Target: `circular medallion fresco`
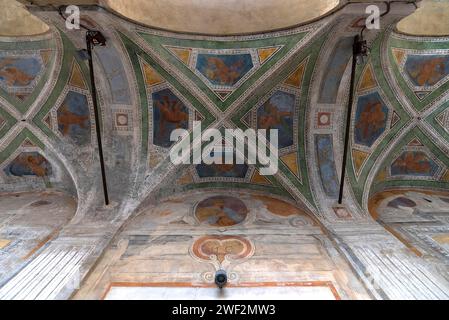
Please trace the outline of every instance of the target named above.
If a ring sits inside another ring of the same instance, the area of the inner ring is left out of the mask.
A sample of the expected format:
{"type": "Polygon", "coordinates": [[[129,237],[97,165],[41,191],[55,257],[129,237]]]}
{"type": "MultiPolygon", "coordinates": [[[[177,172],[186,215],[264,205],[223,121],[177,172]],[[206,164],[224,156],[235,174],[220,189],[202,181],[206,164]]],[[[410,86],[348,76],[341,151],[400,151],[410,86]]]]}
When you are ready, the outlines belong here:
{"type": "Polygon", "coordinates": [[[227,196],[213,196],[215,197],[208,198],[200,202],[197,206],[195,211],[195,215],[199,222],[216,227],[226,227],[235,225],[241,223],[246,219],[248,212],[246,205],[240,200],[236,198],[227,196]]]}

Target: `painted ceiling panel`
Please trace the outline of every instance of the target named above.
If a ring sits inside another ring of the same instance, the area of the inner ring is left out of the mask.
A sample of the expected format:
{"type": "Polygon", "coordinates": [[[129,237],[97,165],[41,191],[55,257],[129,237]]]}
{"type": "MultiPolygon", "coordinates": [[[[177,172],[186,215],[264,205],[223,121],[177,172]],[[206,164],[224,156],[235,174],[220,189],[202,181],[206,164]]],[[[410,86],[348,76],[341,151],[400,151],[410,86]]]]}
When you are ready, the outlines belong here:
{"type": "MultiPolygon", "coordinates": [[[[441,189],[447,188],[446,176],[447,146],[447,134],[444,121],[447,104],[442,97],[448,89],[445,48],[447,48],[447,39],[441,38],[435,41],[421,39],[414,37],[408,37],[393,33],[387,38],[380,37],[373,47],[370,61],[373,65],[374,79],[366,74],[367,66],[360,77],[359,91],[367,86],[383,93],[388,99],[391,110],[389,115],[375,117],[376,113],[370,113],[370,117],[374,117],[379,120],[388,119],[381,127],[386,131],[386,136],[371,150],[354,145],[351,158],[355,176],[353,182],[354,193],[359,195],[361,204],[366,198],[359,192],[373,183],[371,193],[388,188],[403,185],[441,189]],[[376,175],[372,176],[372,169],[381,158],[383,162],[379,167],[376,175]],[[389,55],[387,60],[382,59],[385,55],[389,55]],[[385,66],[392,66],[386,72],[385,66]],[[377,89],[376,82],[381,86],[377,89]]],[[[361,128],[368,131],[370,126],[361,125],[356,116],[354,131],[357,138],[357,131],[361,128]]],[[[372,119],[370,122],[373,126],[376,121],[372,119]]],[[[375,130],[371,136],[376,137],[375,130]]]]}
{"type": "MultiPolygon", "coordinates": [[[[97,23],[107,35],[108,46],[94,49],[101,111],[100,117],[111,187],[119,197],[125,197],[121,185],[125,180],[136,203],[152,197],[193,190],[220,189],[244,189],[281,196],[298,201],[313,211],[320,207],[320,197],[335,199],[338,194],[341,159],[342,114],[339,110],[345,103],[353,35],[360,30],[356,23],[361,17],[353,14],[340,20],[331,18],[301,27],[265,34],[225,37],[178,34],[137,26],[106,12],[88,11],[81,17],[97,23]],[[260,164],[174,166],[169,159],[170,133],[173,129],[192,129],[196,120],[201,120],[203,128],[278,129],[280,136],[279,172],[273,176],[262,176],[260,164]],[[323,190],[323,196],[317,194],[317,190],[323,190]]],[[[385,30],[371,37],[371,56],[357,67],[356,96],[353,108],[348,178],[356,202],[362,207],[370,192],[409,181],[418,186],[445,187],[449,114],[442,100],[448,88],[447,38],[431,41],[401,35],[385,30]],[[408,146],[403,140],[416,126],[422,146],[408,146]]],[[[35,152],[25,149],[14,139],[24,132],[33,137],[35,145],[42,145],[42,154],[53,167],[52,153],[58,153],[84,193],[88,191],[95,173],[95,126],[88,68],[77,49],[84,47],[82,31],[67,32],[59,15],[52,11],[39,14],[53,25],[51,37],[16,44],[13,51],[9,43],[0,43],[0,92],[5,104],[0,113],[0,138],[4,146],[2,165],[7,166],[23,152],[35,152]],[[16,96],[28,93],[23,101],[16,96]]]]}

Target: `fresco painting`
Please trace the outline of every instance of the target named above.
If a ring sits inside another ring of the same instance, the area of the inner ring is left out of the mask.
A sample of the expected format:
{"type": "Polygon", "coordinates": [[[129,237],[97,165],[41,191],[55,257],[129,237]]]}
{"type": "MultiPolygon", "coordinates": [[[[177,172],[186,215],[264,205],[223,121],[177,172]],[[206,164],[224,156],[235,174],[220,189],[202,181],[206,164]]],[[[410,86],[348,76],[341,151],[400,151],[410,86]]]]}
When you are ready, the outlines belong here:
{"type": "Polygon", "coordinates": [[[386,106],[378,92],[375,92],[370,94],[359,97],[357,104],[355,119],[354,137],[355,143],[369,147],[373,145],[378,138],[382,135],[386,128],[388,117],[388,107],[386,106]]]}
{"type": "Polygon", "coordinates": [[[295,95],[281,91],[277,91],[257,110],[257,125],[258,129],[264,129],[268,130],[273,129],[278,129],[279,148],[282,148],[292,146],[294,142],[293,137],[293,122],[295,106],[295,95]]]}
{"type": "Polygon", "coordinates": [[[411,54],[407,56],[404,68],[406,72],[415,86],[422,87],[433,86],[435,85],[449,74],[449,55],[423,55],[411,54]]]}
{"type": "Polygon", "coordinates": [[[339,40],[327,66],[322,85],[319,98],[319,103],[327,103],[332,104],[336,102],[339,88],[345,70],[347,66],[352,55],[353,37],[347,37],[339,40]]]}
{"type": "Polygon", "coordinates": [[[113,46],[108,46],[104,47],[98,46],[95,51],[99,58],[99,61],[102,65],[111,89],[110,92],[111,93],[113,102],[117,104],[131,104],[131,96],[129,88],[130,88],[122,61],[118,52],[113,46]]]}
{"type": "Polygon", "coordinates": [[[159,146],[167,148],[171,147],[174,142],[170,141],[170,136],[173,130],[178,129],[188,129],[189,119],[189,114],[188,109],[180,99],[169,89],[165,89],[160,91],[159,91],[152,94],[153,104],[153,144],[159,146]]]}
{"type": "Polygon", "coordinates": [[[36,152],[23,152],[14,159],[4,170],[5,174],[9,176],[18,176],[16,177],[30,176],[43,177],[52,175],[52,168],[50,163],[40,154],[36,152]]]}
{"type": "Polygon", "coordinates": [[[32,87],[34,81],[37,77],[41,71],[43,67],[41,61],[37,58],[32,56],[28,57],[16,57],[0,56],[0,85],[7,90],[15,88],[23,89],[27,89],[32,87]]]}
{"type": "MultiPolygon", "coordinates": [[[[202,163],[197,165],[196,168],[199,178],[212,178],[216,177],[231,178],[241,178],[241,179],[245,178],[248,170],[248,164],[235,164],[234,160],[234,164],[215,164],[209,165],[202,163]]],[[[226,153],[222,153],[221,159],[225,159],[226,153]]],[[[217,151],[212,151],[211,156],[215,156],[214,152],[219,152],[217,151]]],[[[233,159],[235,160],[235,154],[233,159]]]]}
{"type": "Polygon", "coordinates": [[[85,95],[73,91],[69,91],[65,99],[59,108],[57,112],[58,128],[62,135],[70,138],[78,145],[84,145],[90,142],[91,134],[91,130],[90,111],[87,98],[85,95]]]}
{"type": "Polygon", "coordinates": [[[439,167],[436,162],[429,158],[428,155],[421,151],[406,151],[399,156],[391,165],[391,172],[392,176],[401,176],[403,175],[416,176],[433,177],[439,169],[439,167]]]}
{"type": "Polygon", "coordinates": [[[331,197],[337,197],[339,190],[339,181],[337,177],[337,173],[335,165],[333,150],[333,146],[332,135],[315,135],[315,141],[320,177],[322,182],[323,188],[326,194],[331,197]]]}
{"type": "Polygon", "coordinates": [[[298,208],[284,201],[277,199],[265,196],[254,196],[253,199],[262,201],[265,206],[272,214],[284,217],[288,217],[294,215],[304,215],[304,212],[303,212],[298,208]]]}
{"type": "Polygon", "coordinates": [[[214,85],[219,86],[226,86],[231,87],[238,83],[254,66],[252,60],[251,54],[232,54],[227,55],[221,54],[199,54],[197,60],[196,69],[214,85]]]}
{"type": "Polygon", "coordinates": [[[388,203],[387,206],[390,207],[397,209],[401,207],[411,208],[416,207],[417,203],[412,200],[408,198],[404,197],[398,197],[388,203]]]}
{"type": "Polygon", "coordinates": [[[204,200],[199,203],[196,208],[195,213],[196,218],[201,222],[215,227],[226,227],[238,224],[244,221],[247,216],[248,210],[244,203],[240,200],[236,198],[227,196],[215,196],[204,200]]]}

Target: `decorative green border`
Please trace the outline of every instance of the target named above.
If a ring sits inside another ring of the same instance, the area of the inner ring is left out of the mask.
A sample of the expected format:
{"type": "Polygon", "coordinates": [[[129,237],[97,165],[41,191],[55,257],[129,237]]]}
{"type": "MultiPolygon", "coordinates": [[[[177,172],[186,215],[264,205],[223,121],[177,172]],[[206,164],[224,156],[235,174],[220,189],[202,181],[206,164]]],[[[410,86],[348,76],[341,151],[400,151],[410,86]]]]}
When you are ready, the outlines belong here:
{"type": "Polygon", "coordinates": [[[28,138],[29,140],[42,150],[45,150],[45,146],[29,129],[25,128],[11,141],[11,143],[1,152],[0,153],[0,163],[2,163],[12,154],[19,148],[21,147],[21,145],[24,141],[24,140],[28,138]]]}
{"type": "Polygon", "coordinates": [[[232,104],[251,86],[263,75],[266,73],[279,61],[302,39],[306,36],[308,32],[304,32],[286,36],[282,36],[265,39],[261,39],[236,41],[220,41],[181,39],[161,36],[139,32],[138,35],[146,42],[165,60],[174,66],[195,83],[220,110],[224,111],[232,104]],[[238,88],[224,101],[221,101],[214,93],[195,73],[179,60],[167,49],[163,46],[171,46],[187,48],[216,49],[249,49],[269,47],[282,46],[272,57],[257,70],[238,88]]]}
{"type": "MultiPolygon", "coordinates": [[[[49,79],[52,68],[52,63],[54,63],[54,59],[50,59],[48,66],[44,66],[45,69],[39,81],[31,94],[23,101],[10,95],[9,93],[2,88],[0,88],[0,95],[7,101],[12,105],[22,114],[26,113],[32,104],[40,94],[47,80],[49,79]]],[[[43,50],[52,50],[52,54],[53,58],[56,54],[56,44],[54,39],[48,39],[46,40],[33,41],[17,42],[13,43],[9,42],[0,42],[0,50],[9,51],[43,50]]]]}
{"type": "Polygon", "coordinates": [[[18,121],[3,108],[0,108],[0,117],[5,121],[1,127],[0,130],[0,139],[2,139],[6,134],[18,121]]]}
{"type": "Polygon", "coordinates": [[[130,58],[133,67],[137,82],[138,90],[140,97],[140,103],[142,119],[141,127],[142,141],[142,158],[147,158],[148,150],[149,119],[148,108],[148,97],[143,73],[139,61],[139,57],[153,68],[169,83],[178,90],[181,95],[188,100],[191,105],[205,118],[202,122],[203,126],[207,127],[216,120],[215,118],[190,92],[169,73],[165,70],[147,53],[124,34],[120,32],[118,32],[130,58]]]}
{"type": "Polygon", "coordinates": [[[274,88],[285,81],[288,77],[304,60],[308,58],[308,60],[304,74],[301,88],[299,117],[298,126],[298,141],[297,156],[300,172],[301,170],[301,180],[291,172],[291,170],[281,161],[279,161],[279,169],[294,185],[309,202],[316,207],[310,186],[309,177],[307,169],[307,164],[304,150],[306,150],[305,136],[306,134],[306,126],[305,121],[308,108],[309,94],[312,76],[318,56],[325,42],[325,38],[323,37],[308,45],[291,59],[287,65],[277,70],[273,78],[258,89],[246,103],[232,118],[234,124],[243,130],[245,130],[249,127],[241,121],[245,114],[254,108],[258,103],[262,99],[274,88]]]}
{"type": "Polygon", "coordinates": [[[64,33],[59,30],[62,42],[63,49],[62,47],[63,54],[61,63],[61,67],[56,84],[52,91],[47,98],[45,102],[33,119],[33,123],[38,127],[51,139],[61,141],[61,139],[45,124],[43,120],[50,111],[56,104],[58,99],[69,81],[73,58],[79,64],[81,71],[90,92],[91,90],[90,78],[87,63],[80,58],[77,52],[78,50],[64,33]]]}
{"type": "MultiPolygon", "coordinates": [[[[347,162],[348,167],[347,174],[354,193],[355,197],[359,204],[361,204],[365,190],[365,186],[368,176],[377,160],[385,148],[393,142],[398,132],[404,128],[411,118],[397,99],[392,89],[387,80],[383,71],[381,59],[382,57],[381,48],[386,36],[388,36],[388,33],[384,32],[377,37],[373,43],[371,52],[370,59],[362,65],[358,66],[356,73],[356,81],[357,87],[360,82],[362,73],[368,63],[372,64],[374,75],[375,73],[378,85],[382,90],[388,100],[389,105],[393,110],[388,111],[390,112],[394,111],[400,116],[400,121],[391,129],[386,128],[388,131],[386,135],[375,149],[369,156],[364,165],[357,179],[355,169],[351,160],[352,156],[352,152],[348,152],[348,157],[350,157],[347,162]]],[[[350,150],[355,147],[350,138],[350,150]]],[[[357,96],[354,102],[354,106],[357,106],[357,96]]]]}
{"type": "Polygon", "coordinates": [[[443,94],[449,89],[449,80],[445,83],[421,100],[417,97],[406,81],[397,64],[393,54],[393,48],[419,50],[428,50],[449,49],[449,42],[438,42],[426,41],[426,42],[401,39],[395,38],[393,35],[390,39],[389,49],[388,50],[389,66],[391,66],[396,79],[402,91],[406,96],[417,111],[422,111],[431,103],[443,94]]]}
{"type": "MultiPolygon", "coordinates": [[[[439,147],[434,144],[431,139],[426,136],[419,127],[415,127],[403,137],[393,152],[391,152],[381,165],[380,170],[383,170],[389,166],[394,160],[394,158],[400,150],[416,137],[425,146],[445,165],[449,168],[449,157],[441,151],[439,147]]],[[[399,187],[420,187],[438,189],[449,189],[449,182],[432,180],[400,179],[395,179],[376,183],[376,181],[370,191],[370,194],[374,194],[386,188],[399,187]]]]}

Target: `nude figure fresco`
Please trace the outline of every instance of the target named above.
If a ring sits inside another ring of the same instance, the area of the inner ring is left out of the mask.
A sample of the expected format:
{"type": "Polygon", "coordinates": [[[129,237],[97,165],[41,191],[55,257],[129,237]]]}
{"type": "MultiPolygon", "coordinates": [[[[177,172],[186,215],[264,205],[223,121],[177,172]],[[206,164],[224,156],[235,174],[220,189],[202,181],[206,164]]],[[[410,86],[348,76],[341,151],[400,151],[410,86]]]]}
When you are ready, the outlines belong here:
{"type": "Polygon", "coordinates": [[[199,54],[197,60],[196,69],[205,77],[209,80],[212,85],[225,86],[232,87],[252,69],[254,65],[250,54],[234,54],[230,55],[218,54],[199,54]]]}
{"type": "Polygon", "coordinates": [[[427,154],[421,151],[406,151],[399,156],[391,165],[391,172],[392,176],[404,175],[417,176],[434,176],[437,171],[438,171],[439,167],[433,160],[429,158],[427,154]]]}
{"type": "Polygon", "coordinates": [[[244,203],[240,200],[236,198],[227,196],[216,196],[204,200],[199,203],[196,208],[195,213],[196,218],[202,223],[205,223],[211,226],[222,227],[232,226],[243,222],[247,216],[248,210],[244,203]]]}
{"type": "Polygon", "coordinates": [[[404,67],[406,72],[415,86],[423,87],[428,86],[433,86],[435,85],[449,74],[449,55],[416,55],[408,55],[404,67]]]}
{"type": "Polygon", "coordinates": [[[354,137],[356,143],[369,147],[371,147],[374,143],[382,134],[385,131],[388,117],[389,111],[378,92],[376,92],[360,97],[357,103],[357,107],[355,119],[354,137]]]}
{"type": "Polygon", "coordinates": [[[159,91],[152,94],[153,104],[153,144],[159,146],[167,148],[172,146],[174,142],[170,141],[170,136],[173,130],[178,129],[188,129],[189,117],[189,113],[187,108],[181,100],[169,89],[165,89],[160,91],[159,91]]]}
{"type": "Polygon", "coordinates": [[[257,123],[258,129],[264,129],[268,130],[273,129],[279,129],[278,134],[279,140],[278,144],[280,149],[294,144],[293,135],[293,121],[295,105],[295,95],[281,91],[277,91],[269,98],[267,102],[260,107],[257,112],[257,123]]]}
{"type": "Polygon", "coordinates": [[[0,85],[7,90],[14,88],[21,88],[19,89],[29,88],[32,86],[33,82],[42,70],[42,65],[40,61],[35,57],[16,57],[0,56],[0,85]]]}
{"type": "Polygon", "coordinates": [[[90,112],[87,97],[84,95],[70,90],[57,112],[58,128],[60,132],[63,136],[68,137],[78,145],[84,145],[90,142],[91,132],[90,112]]]}
{"type": "Polygon", "coordinates": [[[9,176],[16,176],[20,177],[27,176],[32,176],[41,177],[50,176],[52,173],[52,169],[50,163],[40,154],[36,152],[23,152],[16,157],[4,170],[5,174],[9,176]]]}

